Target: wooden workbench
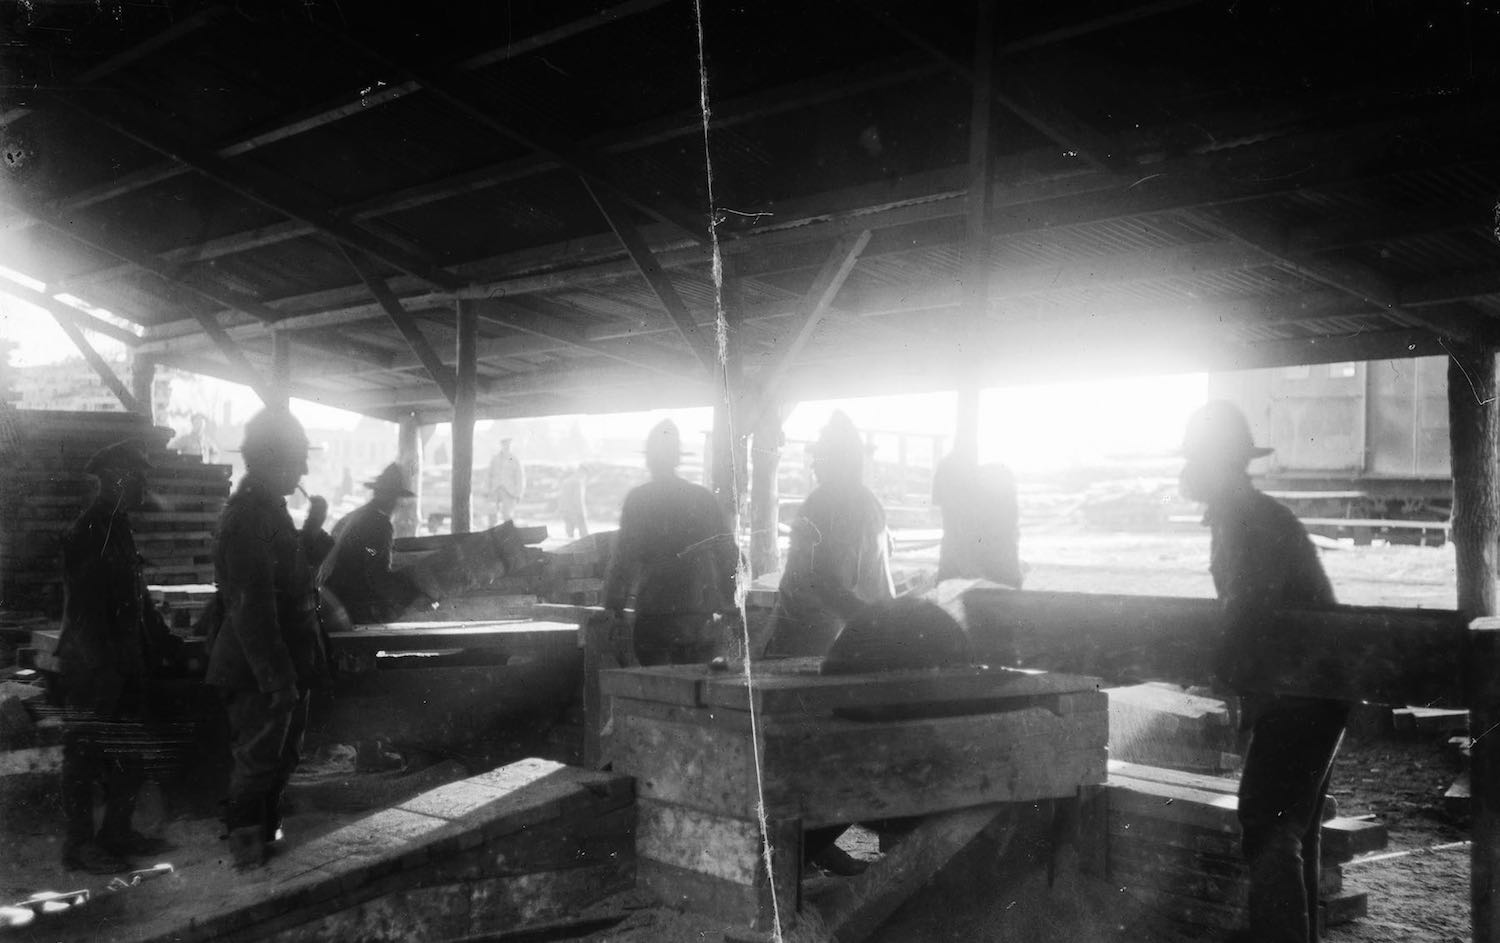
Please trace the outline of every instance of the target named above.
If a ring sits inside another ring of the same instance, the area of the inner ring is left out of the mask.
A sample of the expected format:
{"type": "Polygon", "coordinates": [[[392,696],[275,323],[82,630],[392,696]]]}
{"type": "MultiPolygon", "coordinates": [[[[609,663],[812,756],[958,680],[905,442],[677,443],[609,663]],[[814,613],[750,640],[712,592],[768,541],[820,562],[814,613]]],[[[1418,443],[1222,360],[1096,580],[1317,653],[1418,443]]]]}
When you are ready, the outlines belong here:
{"type": "Polygon", "coordinates": [[[1091,678],[987,668],[964,668],[828,677],[817,674],[818,659],[775,659],[757,663],[752,684],[741,675],[691,665],[602,671],[600,683],[613,711],[605,758],[637,780],[637,858],[640,883],[670,902],[763,930],[772,926],[772,888],[785,927],[797,908],[803,830],[822,826],[995,808],[1007,803],[1076,796],[1080,787],[1105,781],[1108,701],[1091,678]],[[774,866],[767,870],[756,809],[762,792],[774,866]]]}

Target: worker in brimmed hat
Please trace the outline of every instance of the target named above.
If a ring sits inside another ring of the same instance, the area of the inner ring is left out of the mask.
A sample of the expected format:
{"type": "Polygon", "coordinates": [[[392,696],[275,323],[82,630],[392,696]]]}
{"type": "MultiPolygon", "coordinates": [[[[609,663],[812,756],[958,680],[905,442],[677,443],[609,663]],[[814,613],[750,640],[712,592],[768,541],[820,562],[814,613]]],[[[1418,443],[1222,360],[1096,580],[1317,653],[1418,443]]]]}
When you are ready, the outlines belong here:
{"type": "Polygon", "coordinates": [[[512,520],[517,506],[525,490],[526,477],[524,465],[511,448],[512,438],[506,437],[501,439],[501,450],[495,454],[487,468],[485,479],[485,492],[494,505],[489,518],[490,525],[494,526],[512,520]]]}
{"type": "Polygon", "coordinates": [[[1264,943],[1316,941],[1321,821],[1331,770],[1349,712],[1348,704],[1332,700],[1266,695],[1261,655],[1276,644],[1275,612],[1281,608],[1314,609],[1336,606],[1335,595],[1307,532],[1289,509],[1253,488],[1247,469],[1250,461],[1272,451],[1254,444],[1246,417],[1231,403],[1215,400],[1198,409],[1189,420],[1184,442],[1180,490],[1185,497],[1206,504],[1205,522],[1211,529],[1211,573],[1221,605],[1220,633],[1213,672],[1220,685],[1243,695],[1242,724],[1252,732],[1239,789],[1238,815],[1242,829],[1242,851],[1249,865],[1248,927],[1241,938],[1264,943]]]}
{"type": "Polygon", "coordinates": [[[790,543],[774,613],[769,652],[787,655],[823,655],[845,625],[869,604],[894,598],[894,584],[890,566],[890,541],[884,511],[877,497],[862,482],[866,454],[862,437],[846,414],[836,410],[811,450],[817,485],[799,509],[791,528],[790,543]]]}
{"type": "Polygon", "coordinates": [[[373,480],[364,485],[373,492],[370,500],[338,522],[333,531],[334,545],[318,572],[318,584],[336,597],[356,624],[392,621],[417,597],[417,591],[400,571],[393,571],[394,528],[391,515],[400,501],[414,496],[403,470],[397,463],[391,463],[373,480]]]}
{"type": "Polygon", "coordinates": [[[677,424],[666,419],[649,431],[645,451],[650,481],[631,490],[624,499],[616,543],[605,582],[604,605],[613,613],[617,625],[624,625],[626,607],[634,600],[633,644],[636,657],[642,665],[702,663],[722,653],[724,639],[714,616],[733,611],[738,550],[723,512],[707,488],[683,480],[675,472],[683,457],[677,424]]]}
{"type": "Polygon", "coordinates": [[[247,471],[219,518],[214,557],[220,617],[209,625],[207,683],[219,689],[228,720],[232,763],[226,814],[233,865],[243,870],[264,864],[272,845],[281,839],[281,796],[299,760],[311,688],[326,679],[326,655],[319,627],[313,574],[284,501],[307,472],[308,440],[300,423],[283,407],[267,407],[247,422],[241,451],[247,471]]]}
{"type": "Polygon", "coordinates": [[[133,858],[159,854],[170,847],[165,841],[140,834],[132,826],[133,811],[144,776],[139,763],[90,729],[90,722],[140,721],[146,717],[149,688],[158,669],[171,660],[180,643],[167,629],[150,596],[127,514],[145,501],[145,474],[152,466],[139,444],[127,441],[105,447],[90,458],[84,470],[99,481],[96,497],[62,537],[64,604],[58,649],[60,697],[72,713],[64,737],[62,771],[63,799],[68,825],[62,853],[65,867],[96,873],[115,873],[131,869],[133,858]],[[97,832],[94,825],[94,786],[102,784],[106,813],[97,832]]]}

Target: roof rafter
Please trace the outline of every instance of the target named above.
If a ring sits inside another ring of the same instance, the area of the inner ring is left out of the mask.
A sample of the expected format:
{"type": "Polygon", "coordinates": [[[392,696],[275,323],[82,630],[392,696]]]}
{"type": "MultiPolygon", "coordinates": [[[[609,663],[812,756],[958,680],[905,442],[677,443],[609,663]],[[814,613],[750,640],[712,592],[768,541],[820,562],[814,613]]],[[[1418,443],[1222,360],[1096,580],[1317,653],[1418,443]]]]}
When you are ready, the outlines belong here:
{"type": "Polygon", "coordinates": [[[389,321],[396,329],[450,404],[456,402],[457,390],[455,373],[443,363],[419,328],[412,320],[385,282],[373,270],[367,260],[363,259],[358,251],[339,244],[338,248],[385,313],[389,321]]]}

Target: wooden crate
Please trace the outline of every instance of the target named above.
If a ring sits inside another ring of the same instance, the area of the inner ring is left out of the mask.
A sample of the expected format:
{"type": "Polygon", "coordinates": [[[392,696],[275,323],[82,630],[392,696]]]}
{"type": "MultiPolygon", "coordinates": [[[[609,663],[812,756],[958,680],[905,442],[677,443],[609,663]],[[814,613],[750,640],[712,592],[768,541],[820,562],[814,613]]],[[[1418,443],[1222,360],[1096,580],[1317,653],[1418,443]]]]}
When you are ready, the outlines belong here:
{"type": "Polygon", "coordinates": [[[1092,678],[985,668],[960,668],[850,676],[820,676],[817,659],[778,659],[757,664],[752,685],[741,675],[691,665],[601,671],[601,688],[611,704],[610,733],[604,750],[615,770],[635,776],[641,807],[636,849],[641,882],[671,902],[765,930],[770,925],[769,893],[774,885],[784,913],[796,899],[801,830],[821,826],[946,812],[1004,803],[1076,796],[1081,786],[1104,781],[1108,706],[1092,678]],[[756,810],[763,792],[773,859],[786,863],[767,872],[756,810]]]}

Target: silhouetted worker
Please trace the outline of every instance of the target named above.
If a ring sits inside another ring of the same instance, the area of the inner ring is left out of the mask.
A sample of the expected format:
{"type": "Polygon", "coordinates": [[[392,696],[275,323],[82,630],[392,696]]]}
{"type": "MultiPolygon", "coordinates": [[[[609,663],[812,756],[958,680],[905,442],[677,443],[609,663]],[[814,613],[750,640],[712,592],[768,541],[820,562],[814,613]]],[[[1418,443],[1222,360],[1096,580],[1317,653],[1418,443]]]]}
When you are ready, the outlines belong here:
{"type": "Polygon", "coordinates": [[[1292,511],[1254,489],[1247,471],[1249,461],[1271,451],[1254,445],[1245,416],[1231,403],[1215,400],[1202,407],[1190,418],[1185,437],[1180,489],[1185,497],[1207,505],[1205,521],[1211,529],[1211,572],[1221,604],[1221,630],[1213,672],[1221,684],[1244,695],[1242,718],[1252,733],[1239,790],[1238,814],[1242,829],[1242,849],[1250,870],[1247,939],[1263,943],[1316,941],[1321,819],[1331,770],[1348,714],[1348,705],[1338,701],[1251,693],[1264,688],[1262,653],[1275,644],[1274,615],[1279,608],[1332,608],[1337,602],[1314,545],[1292,511]]]}
{"type": "Polygon", "coordinates": [[[314,495],[309,498],[308,510],[299,535],[309,566],[316,571],[334,548],[335,539],[322,528],[327,519],[328,507],[326,499],[320,495],[314,495]]]}
{"type": "Polygon", "coordinates": [[[641,665],[701,663],[719,654],[722,642],[714,615],[734,609],[734,581],[738,552],[729,525],[709,490],[678,478],[676,470],[681,460],[680,434],[675,423],[668,419],[653,427],[646,441],[646,461],[652,480],[629,491],[623,505],[615,550],[606,580],[605,605],[621,624],[629,599],[635,598],[634,650],[641,665]]]}
{"type": "Polygon", "coordinates": [[[98,724],[139,722],[147,716],[147,698],[154,671],[173,656],[179,643],[168,631],[150,599],[127,513],[143,504],[145,473],[152,466],[137,444],[125,442],[109,446],[91,457],[84,470],[98,479],[98,494],[62,538],[64,605],[57,653],[62,702],[73,712],[65,732],[62,768],[63,798],[68,825],[63,850],[64,866],[96,873],[129,871],[133,857],[159,854],[171,847],[164,841],[137,833],[130,822],[144,776],[138,758],[122,752],[98,724]],[[97,833],[94,824],[94,784],[102,784],[106,813],[97,833]]]}
{"type": "Polygon", "coordinates": [[[168,448],[182,454],[199,456],[203,462],[214,462],[220,450],[207,429],[207,416],[201,413],[194,413],[191,418],[191,430],[179,435],[168,442],[168,448]]]}
{"type": "Polygon", "coordinates": [[[560,513],[568,538],[585,537],[589,534],[586,516],[586,486],[587,478],[585,468],[580,465],[572,468],[560,483],[558,501],[560,513]]]}
{"type": "Polygon", "coordinates": [[[318,572],[318,584],[335,595],[355,624],[392,621],[409,606],[418,593],[400,571],[393,571],[394,527],[391,516],[398,502],[414,495],[399,464],[391,463],[372,481],[365,483],[373,492],[370,500],[341,520],[333,529],[334,546],[318,572]]]}
{"type": "Polygon", "coordinates": [[[875,495],[861,483],[865,451],[859,432],[845,413],[835,411],[813,448],[813,471],[818,483],[801,507],[791,529],[790,544],[774,613],[769,652],[784,655],[823,655],[847,622],[862,612],[868,604],[894,598],[894,587],[890,564],[890,541],[883,509],[875,495]]]}
{"type": "Polygon", "coordinates": [[[486,474],[486,489],[495,507],[490,519],[491,527],[513,519],[516,508],[525,490],[525,470],[520,460],[511,450],[512,439],[508,437],[501,440],[501,450],[492,459],[486,474]]]}
{"type": "Polygon", "coordinates": [[[307,470],[308,441],[300,423],[283,408],[267,407],[247,422],[241,451],[247,472],[219,518],[215,551],[215,574],[223,616],[208,637],[209,660],[205,681],[219,690],[227,712],[232,760],[226,816],[233,863],[240,870],[264,863],[270,845],[281,838],[281,796],[299,761],[310,688],[326,678],[326,657],[318,624],[313,575],[284,502],[307,470]]]}
{"type": "Polygon", "coordinates": [[[1009,469],[999,464],[978,464],[975,444],[961,441],[938,465],[934,478],[933,501],[942,511],[943,532],[937,577],[938,581],[955,578],[985,579],[1018,589],[1023,585],[1019,556],[1019,510],[1015,480],[1009,469]]]}

